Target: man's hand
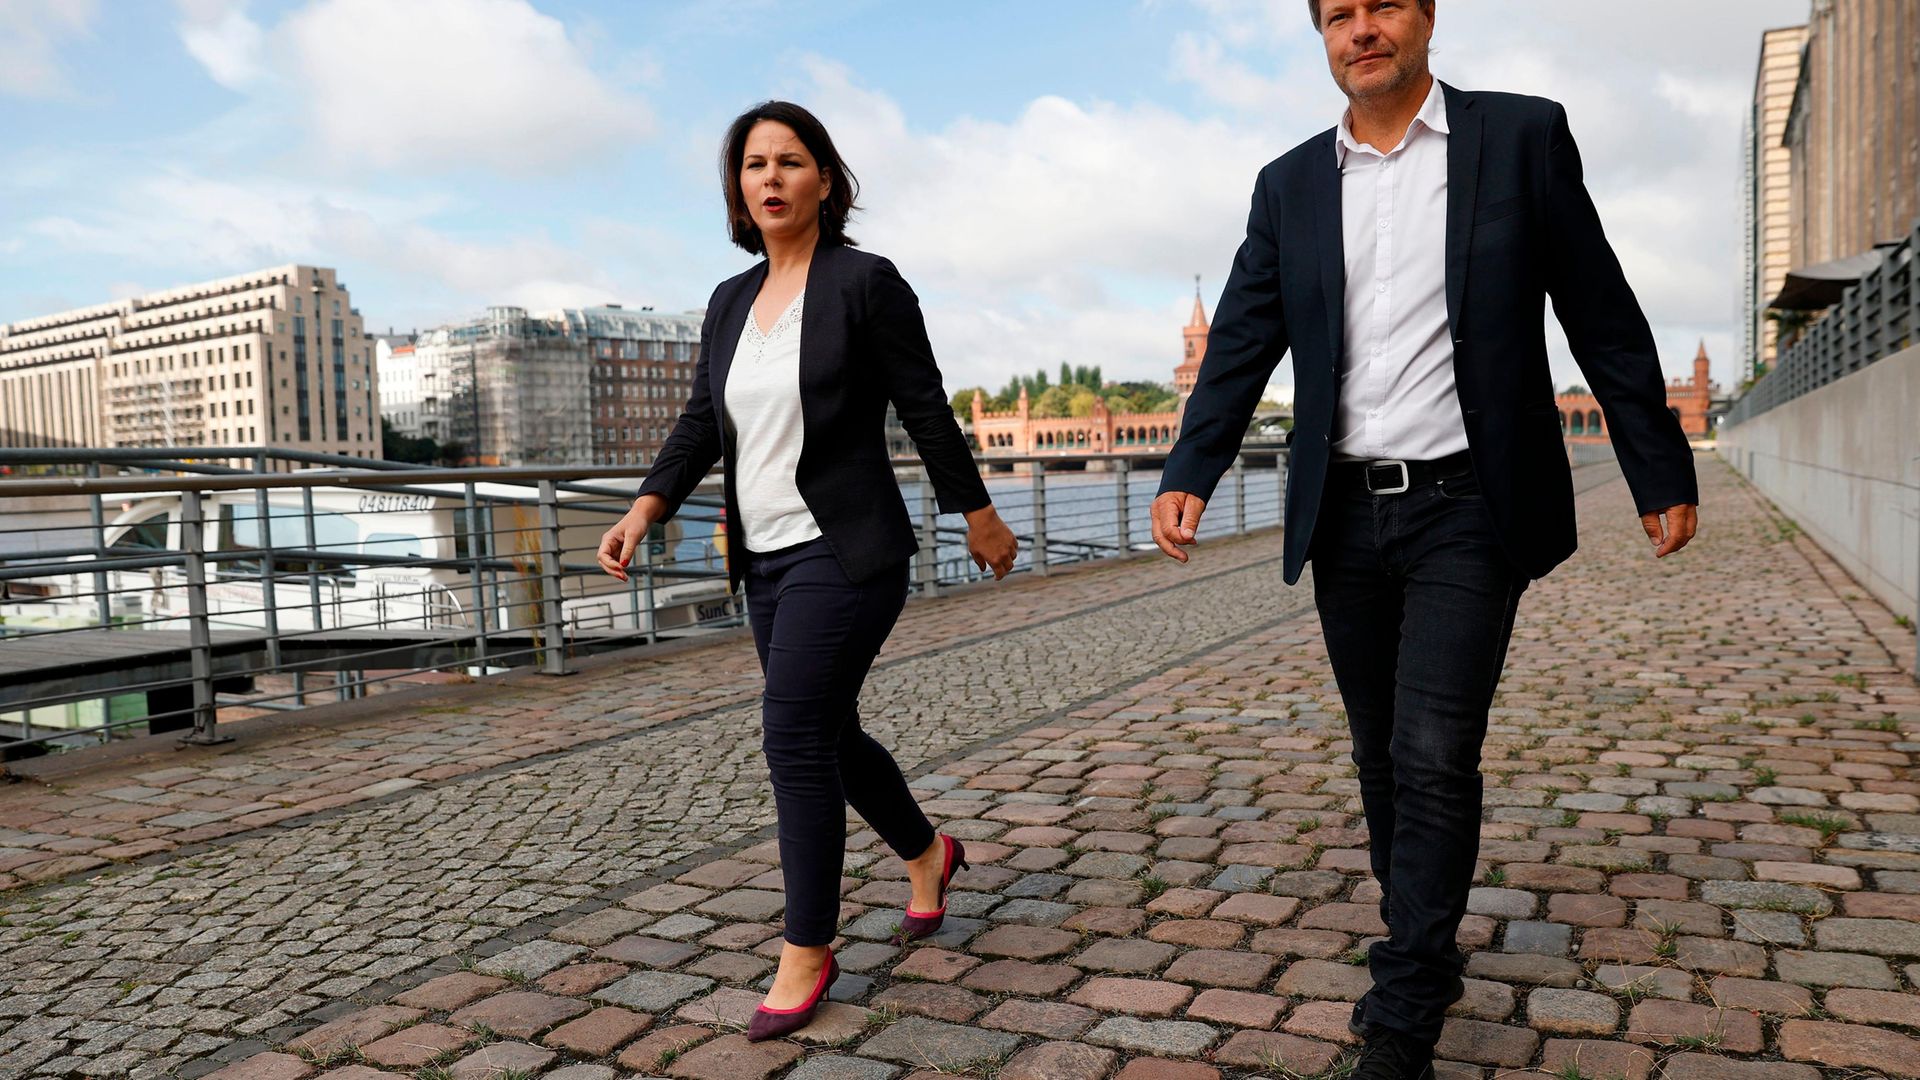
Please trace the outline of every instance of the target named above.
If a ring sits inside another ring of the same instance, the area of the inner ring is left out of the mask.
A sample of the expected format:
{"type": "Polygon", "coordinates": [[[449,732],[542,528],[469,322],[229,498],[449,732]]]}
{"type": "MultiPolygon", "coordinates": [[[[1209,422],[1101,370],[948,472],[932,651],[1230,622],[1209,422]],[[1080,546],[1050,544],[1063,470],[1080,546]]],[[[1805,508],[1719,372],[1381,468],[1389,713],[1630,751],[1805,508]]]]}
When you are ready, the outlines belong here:
{"type": "Polygon", "coordinates": [[[1197,543],[1197,527],[1205,507],[1205,501],[1189,493],[1171,491],[1160,494],[1154,501],[1151,510],[1153,541],[1166,555],[1182,563],[1189,561],[1189,555],[1182,548],[1197,543]]]}
{"type": "Polygon", "coordinates": [[[1659,512],[1642,515],[1641,520],[1646,534],[1655,547],[1655,558],[1662,558],[1680,550],[1693,538],[1697,530],[1697,506],[1693,504],[1680,504],[1659,512]]]}
{"type": "Polygon", "coordinates": [[[996,581],[1002,579],[1011,571],[1018,552],[1018,540],[998,515],[994,506],[990,503],[984,507],[964,515],[968,525],[968,546],[970,555],[980,570],[991,570],[996,581]]]}

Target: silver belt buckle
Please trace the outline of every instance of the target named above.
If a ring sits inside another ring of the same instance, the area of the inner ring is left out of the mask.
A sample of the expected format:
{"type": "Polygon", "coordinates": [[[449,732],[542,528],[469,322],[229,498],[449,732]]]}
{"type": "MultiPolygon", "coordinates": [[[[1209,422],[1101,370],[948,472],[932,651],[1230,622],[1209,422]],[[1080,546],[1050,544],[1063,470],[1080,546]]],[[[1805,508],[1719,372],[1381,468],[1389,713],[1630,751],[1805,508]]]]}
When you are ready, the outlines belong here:
{"type": "Polygon", "coordinates": [[[1386,459],[1367,462],[1364,474],[1368,492],[1375,495],[1404,493],[1410,489],[1410,477],[1406,461],[1399,459],[1386,459]],[[1374,474],[1376,469],[1385,469],[1397,466],[1399,473],[1398,486],[1375,486],[1374,474]]]}

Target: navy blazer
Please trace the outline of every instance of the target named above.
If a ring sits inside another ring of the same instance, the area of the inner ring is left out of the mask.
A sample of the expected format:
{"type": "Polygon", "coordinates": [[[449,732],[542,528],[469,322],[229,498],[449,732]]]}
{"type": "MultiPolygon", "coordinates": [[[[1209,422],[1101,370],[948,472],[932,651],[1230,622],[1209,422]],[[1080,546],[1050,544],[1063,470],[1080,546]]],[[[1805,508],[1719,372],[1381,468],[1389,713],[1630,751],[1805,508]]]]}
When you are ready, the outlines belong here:
{"type": "MultiPolygon", "coordinates": [[[[966,513],[991,502],[942,384],[915,294],[887,259],[841,244],[821,242],[811,258],[802,313],[798,380],[805,432],[795,479],[800,493],[849,579],[858,583],[913,556],[919,544],[888,457],[884,413],[890,401],[926,467],[942,513],[966,513]]],[[[718,286],[708,304],[690,398],[639,490],[665,497],[669,520],[718,459],[725,461],[724,494],[728,521],[737,528],[736,437],[724,409],[727,377],[744,324],[768,271],[765,260],[718,286]]],[[[735,534],[729,564],[729,587],[737,586],[744,570],[745,538],[735,534]]]]}
{"type": "MultiPolygon", "coordinates": [[[[1528,577],[1542,577],[1577,548],[1573,492],[1545,344],[1543,310],[1549,296],[1587,383],[1602,406],[1625,478],[1641,514],[1699,501],[1690,446],[1665,397],[1665,382],[1650,329],[1609,244],[1582,180],[1581,161],[1562,106],[1548,99],[1501,93],[1464,92],[1442,83],[1448,121],[1445,295],[1454,349],[1453,367],[1474,471],[1506,552],[1528,577]]],[[[1237,454],[1258,399],[1284,353],[1293,352],[1296,397],[1285,511],[1284,579],[1296,583],[1307,556],[1325,485],[1342,365],[1345,277],[1341,185],[1331,128],[1261,169],[1255,187],[1247,229],[1214,317],[1208,348],[1159,489],[1208,497],[1237,454]]]]}

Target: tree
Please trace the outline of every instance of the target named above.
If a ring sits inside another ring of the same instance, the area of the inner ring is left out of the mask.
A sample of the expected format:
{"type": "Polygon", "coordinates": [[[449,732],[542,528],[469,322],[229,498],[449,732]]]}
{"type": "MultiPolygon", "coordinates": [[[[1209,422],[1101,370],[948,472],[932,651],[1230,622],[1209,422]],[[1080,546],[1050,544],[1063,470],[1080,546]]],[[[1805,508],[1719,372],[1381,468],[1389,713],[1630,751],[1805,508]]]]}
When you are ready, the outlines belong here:
{"type": "Polygon", "coordinates": [[[977,393],[982,396],[984,405],[991,411],[994,407],[993,402],[986,394],[983,388],[976,387],[959,390],[952,395],[950,401],[953,412],[962,419],[970,420],[972,416],[973,399],[977,393]]]}
{"type": "Polygon", "coordinates": [[[432,438],[407,436],[395,430],[390,420],[384,417],[381,421],[382,433],[382,458],[390,461],[421,464],[434,464],[441,458],[442,449],[432,438]]]}
{"type": "Polygon", "coordinates": [[[1078,418],[1084,418],[1093,414],[1095,404],[1100,398],[1091,388],[1081,385],[1072,391],[1068,406],[1068,415],[1078,418]]]}
{"type": "Polygon", "coordinates": [[[1074,371],[1066,361],[1061,361],[1059,385],[1070,387],[1079,384],[1074,371]]]}
{"type": "Polygon", "coordinates": [[[1763,317],[1774,324],[1776,336],[1776,351],[1783,352],[1796,342],[1808,326],[1819,319],[1824,312],[1793,309],[1768,308],[1763,317]]]}
{"type": "Polygon", "coordinates": [[[1032,402],[1032,415],[1038,418],[1062,418],[1068,416],[1073,394],[1067,387],[1049,387],[1042,392],[1037,399],[1032,402]]]}

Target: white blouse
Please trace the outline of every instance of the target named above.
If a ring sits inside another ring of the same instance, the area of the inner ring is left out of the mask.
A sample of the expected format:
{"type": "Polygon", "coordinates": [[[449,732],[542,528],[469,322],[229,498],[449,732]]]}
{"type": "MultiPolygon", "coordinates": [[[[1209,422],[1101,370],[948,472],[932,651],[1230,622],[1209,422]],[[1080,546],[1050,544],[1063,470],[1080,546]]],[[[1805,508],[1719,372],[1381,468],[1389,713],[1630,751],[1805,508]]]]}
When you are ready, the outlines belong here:
{"type": "Polygon", "coordinates": [[[805,434],[798,379],[804,290],[796,296],[768,333],[761,333],[750,304],[724,388],[725,408],[735,431],[735,488],[743,540],[747,550],[762,553],[780,550],[824,535],[797,488],[795,476],[805,434]]]}

